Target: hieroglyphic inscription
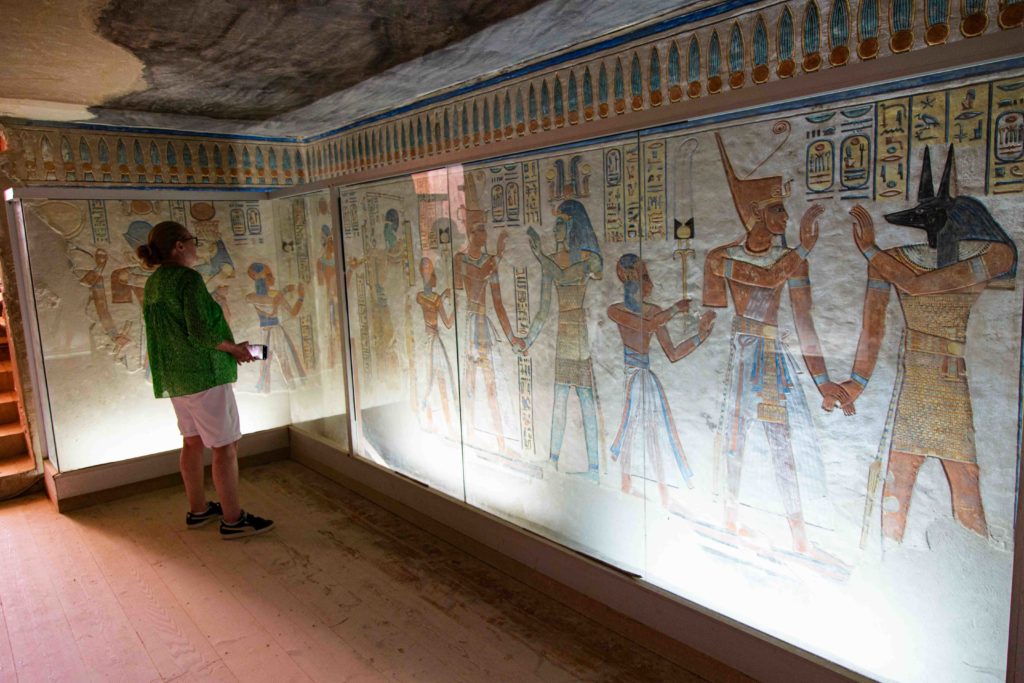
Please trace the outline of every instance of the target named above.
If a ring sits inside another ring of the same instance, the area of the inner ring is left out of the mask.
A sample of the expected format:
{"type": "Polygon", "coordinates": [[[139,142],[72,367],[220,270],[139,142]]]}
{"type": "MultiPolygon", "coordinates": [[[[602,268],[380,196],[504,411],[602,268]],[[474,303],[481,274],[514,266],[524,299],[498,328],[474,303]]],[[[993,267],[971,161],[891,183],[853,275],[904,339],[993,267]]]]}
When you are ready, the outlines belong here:
{"type": "Polygon", "coordinates": [[[605,215],[605,242],[612,243],[623,242],[625,237],[624,222],[624,180],[622,170],[622,150],[616,147],[605,151],[604,157],[605,215]]]}
{"type": "MultiPolygon", "coordinates": [[[[510,164],[489,168],[487,193],[491,198],[491,225],[495,228],[518,228],[522,226],[523,182],[521,164],[510,164]]],[[[539,211],[537,221],[539,225],[539,211]]]]}
{"type": "Polygon", "coordinates": [[[948,132],[947,107],[947,99],[945,93],[932,93],[924,93],[914,96],[912,100],[912,113],[913,139],[915,143],[932,144],[946,143],[948,132]]]}
{"type": "Polygon", "coordinates": [[[667,203],[666,188],[666,143],[662,140],[645,143],[644,148],[643,193],[643,215],[644,239],[661,240],[666,239],[666,207],[667,203]]]}
{"type": "Polygon", "coordinates": [[[909,101],[905,98],[886,101],[878,104],[877,111],[876,137],[878,161],[875,169],[876,185],[876,199],[881,200],[894,200],[905,199],[907,195],[907,172],[909,160],[910,140],[909,101]]]}
{"type": "Polygon", "coordinates": [[[874,105],[862,105],[834,111],[818,112],[804,117],[808,127],[805,131],[805,183],[808,196],[816,200],[831,199],[837,191],[842,199],[869,199],[872,173],[872,132],[875,122],[874,105]]]}
{"type": "Polygon", "coordinates": [[[363,237],[364,247],[368,247],[375,246],[374,242],[375,232],[374,227],[381,225],[381,218],[379,204],[379,199],[376,194],[366,193],[363,199],[363,208],[367,223],[368,229],[364,232],[363,237]]]}
{"type": "Polygon", "coordinates": [[[315,335],[312,314],[306,314],[299,317],[300,329],[304,366],[307,370],[316,368],[316,348],[315,335]]]}
{"type": "Polygon", "coordinates": [[[103,200],[89,200],[89,207],[90,221],[92,229],[92,238],[94,244],[103,243],[109,243],[109,230],[106,207],[106,202],[103,200]]]}
{"type": "Polygon", "coordinates": [[[312,269],[308,230],[307,213],[305,204],[307,200],[303,198],[295,199],[292,207],[294,251],[300,280],[306,284],[312,281],[312,269]]]}
{"type": "Polygon", "coordinates": [[[357,307],[359,322],[360,352],[364,376],[368,380],[371,374],[371,367],[370,334],[369,325],[365,275],[361,272],[357,272],[356,277],[357,307]]]}
{"type": "Polygon", "coordinates": [[[359,236],[360,232],[357,209],[358,206],[355,192],[345,192],[341,198],[341,208],[344,236],[349,238],[359,236]]]}
{"type": "Polygon", "coordinates": [[[624,152],[625,210],[625,241],[630,242],[635,242],[639,239],[641,228],[641,182],[639,165],[639,148],[638,144],[625,145],[624,152]]]}
{"type": "Polygon", "coordinates": [[[1017,78],[998,82],[992,83],[992,109],[990,113],[991,122],[990,127],[992,138],[989,165],[988,191],[994,194],[1000,194],[1024,192],[1024,79],[1017,78]]]}
{"type": "Polygon", "coordinates": [[[182,200],[169,200],[170,219],[183,225],[186,225],[186,211],[185,202],[182,200]]]}
{"type": "MultiPolygon", "coordinates": [[[[532,400],[532,359],[521,354],[518,358],[518,378],[520,406],[520,421],[523,453],[531,453],[535,451],[532,400]]],[[[529,331],[530,321],[527,267],[517,267],[513,269],[515,288],[515,302],[517,334],[521,338],[526,337],[529,331]]]]}
{"type": "Polygon", "coordinates": [[[421,193],[417,193],[420,238],[420,243],[423,249],[437,250],[439,243],[439,236],[435,226],[438,219],[446,218],[448,197],[447,193],[421,193]]]}
{"type": "Polygon", "coordinates": [[[948,142],[955,143],[959,153],[975,147],[986,148],[989,100],[989,87],[987,83],[955,89],[948,92],[948,142]]]}
{"type": "Polygon", "coordinates": [[[523,221],[530,225],[539,225],[541,221],[540,208],[540,191],[539,162],[534,160],[522,163],[522,180],[524,197],[523,210],[523,221]]]}
{"type": "Polygon", "coordinates": [[[244,210],[240,205],[234,204],[229,204],[229,213],[233,239],[236,244],[245,242],[246,238],[245,219],[244,210]]]}

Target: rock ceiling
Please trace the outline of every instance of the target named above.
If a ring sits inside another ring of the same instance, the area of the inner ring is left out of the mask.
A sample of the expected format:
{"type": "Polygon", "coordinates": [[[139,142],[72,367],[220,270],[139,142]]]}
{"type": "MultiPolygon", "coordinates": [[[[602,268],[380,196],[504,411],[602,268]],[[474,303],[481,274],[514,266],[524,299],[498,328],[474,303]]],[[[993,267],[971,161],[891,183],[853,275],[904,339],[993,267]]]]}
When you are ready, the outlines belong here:
{"type": "Polygon", "coordinates": [[[0,48],[0,116],[47,121],[86,122],[210,132],[309,136],[460,83],[484,77],[687,4],[678,0],[589,0],[506,0],[500,3],[470,0],[301,0],[239,3],[225,0],[3,0],[3,14],[11,32],[0,48]]]}

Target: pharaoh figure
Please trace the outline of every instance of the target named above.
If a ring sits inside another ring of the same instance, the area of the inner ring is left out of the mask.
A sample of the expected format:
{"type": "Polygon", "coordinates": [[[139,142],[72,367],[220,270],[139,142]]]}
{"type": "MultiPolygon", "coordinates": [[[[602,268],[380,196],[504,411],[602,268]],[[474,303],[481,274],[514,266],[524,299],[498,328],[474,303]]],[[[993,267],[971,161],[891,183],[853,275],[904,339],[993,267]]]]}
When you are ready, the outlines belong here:
{"type": "Polygon", "coordinates": [[[416,296],[416,301],[421,308],[425,327],[428,364],[427,371],[427,384],[420,402],[420,408],[426,418],[428,429],[433,430],[433,414],[431,402],[435,389],[441,403],[442,409],[449,434],[455,436],[450,407],[450,393],[454,388],[452,368],[438,326],[439,321],[447,329],[452,329],[455,317],[447,310],[445,302],[451,298],[451,290],[447,288],[439,294],[434,291],[438,283],[433,262],[429,257],[423,257],[420,262],[420,271],[423,282],[423,288],[416,296]]]}
{"type": "Polygon", "coordinates": [[[895,287],[905,324],[892,408],[885,434],[891,434],[882,497],[882,533],[892,541],[902,542],[916,477],[926,458],[936,458],[942,463],[950,488],[954,516],[963,526],[986,538],[988,533],[980,490],[973,418],[965,361],[968,320],[973,304],[987,287],[1013,287],[1018,256],[1015,244],[979,201],[971,197],[950,195],[955,155],[951,144],[937,195],[933,186],[929,151],[926,146],[916,207],[885,215],[888,223],[925,230],[928,242],[881,249],[876,244],[871,215],[859,205],[852,208],[854,240],[869,263],[862,327],[851,378],[843,384],[851,400],[843,408],[852,413],[852,402],[863,392],[874,369],[883,335],[890,288],[895,287]]]}
{"type": "Polygon", "coordinates": [[[513,335],[511,325],[502,300],[498,270],[498,265],[504,252],[507,234],[504,230],[499,234],[496,251],[493,255],[487,252],[487,234],[485,226],[485,212],[479,208],[478,197],[471,174],[467,174],[465,181],[466,206],[465,217],[468,233],[468,243],[454,258],[455,288],[465,290],[467,304],[465,342],[466,363],[465,368],[466,414],[470,428],[475,428],[475,404],[476,376],[478,372],[483,376],[495,436],[499,451],[508,454],[497,396],[497,382],[495,373],[494,348],[497,338],[496,330],[487,313],[487,296],[489,291],[505,338],[516,348],[521,350],[525,348],[524,340],[513,335]]]}
{"type": "Polygon", "coordinates": [[[807,502],[823,503],[826,497],[824,472],[807,403],[794,364],[777,324],[783,289],[788,285],[800,347],[806,367],[823,397],[822,407],[829,412],[848,397],[842,387],[830,380],[811,315],[812,301],[807,258],[818,237],[817,220],[823,209],[817,204],[808,209],[800,223],[800,246],[791,249],[778,242],[783,241],[789,218],[783,201],[790,186],[777,176],[741,180],[735,173],[720,135],[715,135],[736,210],[745,231],[745,237],[713,249],[706,258],[703,296],[705,306],[726,307],[731,293],[735,311],[723,417],[719,426],[720,456],[726,464],[725,523],[728,531],[745,535],[753,533],[741,527],[738,520],[742,467],[752,426],[763,431],[771,457],[777,490],[789,524],[793,549],[801,553],[817,552],[808,541],[805,523],[807,502]]]}
{"type": "Polygon", "coordinates": [[[556,209],[554,230],[555,250],[549,254],[542,253],[539,234],[531,227],[528,231],[531,249],[542,269],[541,299],[538,312],[532,322],[525,341],[527,349],[533,344],[543,329],[550,313],[553,286],[558,298],[558,315],[554,370],[554,394],[549,454],[551,462],[557,467],[564,436],[567,406],[570,391],[574,389],[579,400],[588,460],[587,476],[596,481],[599,475],[599,427],[596,388],[590,350],[584,302],[588,281],[602,278],[603,261],[595,233],[584,206],[578,201],[569,199],[560,203],[556,209]]]}
{"type": "Polygon", "coordinates": [[[669,360],[674,363],[691,353],[709,336],[715,315],[713,311],[706,312],[700,319],[698,333],[674,345],[666,325],[675,315],[689,310],[691,300],[683,299],[664,309],[646,301],[654,289],[644,262],[635,254],[626,253],[619,260],[615,270],[624,288],[624,300],[608,307],[608,316],[617,326],[624,345],[625,403],[618,432],[611,448],[614,457],[621,460],[622,474],[622,490],[627,493],[632,492],[632,476],[652,478],[657,482],[662,504],[667,510],[670,506],[669,482],[673,478],[669,469],[674,466],[687,486],[692,489],[693,472],[689,465],[673,420],[671,409],[661,382],[650,368],[649,349],[652,336],[656,336],[659,344],[669,360]],[[632,457],[635,442],[640,438],[643,442],[641,454],[645,453],[651,466],[649,471],[641,456],[640,462],[635,462],[632,457]]]}
{"type": "Polygon", "coordinates": [[[268,346],[267,358],[261,361],[260,377],[255,389],[261,393],[271,393],[271,362],[276,359],[288,385],[292,386],[294,382],[304,380],[306,375],[299,352],[281,323],[281,310],[286,311],[291,318],[298,316],[304,301],[304,285],[287,285],[283,291],[274,289],[275,279],[273,272],[266,264],[257,262],[250,265],[247,273],[254,282],[254,292],[246,295],[246,302],[252,304],[258,316],[261,335],[261,343],[268,346]],[[297,293],[294,303],[289,303],[286,296],[293,292],[297,293]]]}

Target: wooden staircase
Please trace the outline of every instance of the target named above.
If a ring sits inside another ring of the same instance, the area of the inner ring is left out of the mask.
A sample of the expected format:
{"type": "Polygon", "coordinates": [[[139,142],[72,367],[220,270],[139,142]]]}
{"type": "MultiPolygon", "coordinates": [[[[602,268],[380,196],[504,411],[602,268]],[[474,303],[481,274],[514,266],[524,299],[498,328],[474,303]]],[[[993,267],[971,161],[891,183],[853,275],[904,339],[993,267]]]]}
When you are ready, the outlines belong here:
{"type": "Polygon", "coordinates": [[[2,300],[0,300],[0,478],[21,474],[35,470],[35,461],[28,443],[24,409],[21,401],[19,384],[13,364],[6,316],[2,300]]]}

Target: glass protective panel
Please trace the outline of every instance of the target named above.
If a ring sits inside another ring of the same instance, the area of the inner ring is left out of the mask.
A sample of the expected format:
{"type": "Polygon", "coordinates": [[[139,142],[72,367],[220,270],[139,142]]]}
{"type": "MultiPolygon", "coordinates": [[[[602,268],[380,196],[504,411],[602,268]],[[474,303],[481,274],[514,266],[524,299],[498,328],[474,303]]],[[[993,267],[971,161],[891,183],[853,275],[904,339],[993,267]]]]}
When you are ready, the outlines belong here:
{"type": "MultiPolygon", "coordinates": [[[[455,274],[468,502],[556,540],[632,571],[640,571],[643,559],[643,503],[620,475],[617,431],[633,433],[623,395],[623,335],[609,316],[609,306],[623,301],[623,283],[616,277],[616,262],[626,252],[639,257],[640,218],[643,208],[638,147],[634,136],[611,144],[554,150],[527,157],[476,164],[450,171],[450,187],[459,211],[456,237],[455,274]]],[[[642,445],[633,457],[643,466],[642,445]]]]}
{"type": "Polygon", "coordinates": [[[136,247],[145,242],[152,226],[168,218],[184,223],[199,240],[197,270],[203,275],[215,300],[220,304],[237,340],[262,341],[271,328],[273,350],[286,352],[282,358],[240,366],[235,388],[243,433],[287,425],[291,418],[289,389],[301,383],[311,359],[302,343],[303,297],[293,258],[277,240],[268,202],[251,200],[227,201],[137,200],[24,200],[26,234],[55,444],[62,472],[177,448],[182,443],[170,401],[155,399],[149,376],[142,312],[143,288],[150,273],[133,254],[136,247]]]}
{"type": "Polygon", "coordinates": [[[355,444],[356,453],[462,499],[463,481],[453,308],[451,258],[451,227],[447,173],[443,170],[345,189],[341,193],[341,204],[354,386],[356,399],[355,444]]]}
{"type": "MultiPolygon", "coordinates": [[[[691,228],[678,236],[645,231],[644,253],[657,287],[684,288],[692,298],[688,330],[671,331],[674,341],[702,331],[695,318],[717,314],[708,339],[675,366],[652,356],[651,369],[662,381],[648,396],[647,444],[659,445],[662,472],[673,470],[672,423],[692,473],[693,488],[646,495],[646,578],[680,595],[835,662],[884,680],[972,681],[1005,668],[1016,478],[1021,292],[1015,285],[1020,201],[986,189],[986,145],[929,120],[954,121],[967,89],[788,114],[785,118],[645,137],[644,149],[660,144],[666,152],[667,223],[691,228]],[[906,125],[909,110],[934,111],[911,132],[906,125]]],[[[647,479],[657,489],[659,471],[647,479]]]]}
{"type": "Polygon", "coordinates": [[[296,294],[301,284],[302,309],[298,310],[296,331],[299,335],[293,339],[287,329],[275,329],[272,325],[261,328],[259,343],[268,344],[283,371],[291,360],[304,374],[294,385],[290,398],[292,422],[329,439],[343,449],[348,450],[348,424],[342,330],[344,304],[339,293],[341,260],[332,219],[330,190],[325,190],[271,201],[280,249],[279,266],[286,271],[286,280],[296,283],[296,294]],[[302,351],[291,359],[293,351],[302,351]]]}

